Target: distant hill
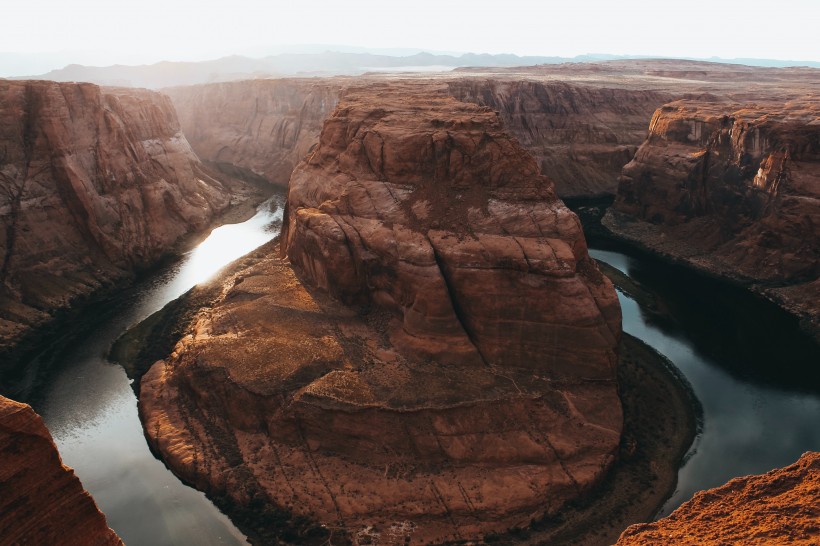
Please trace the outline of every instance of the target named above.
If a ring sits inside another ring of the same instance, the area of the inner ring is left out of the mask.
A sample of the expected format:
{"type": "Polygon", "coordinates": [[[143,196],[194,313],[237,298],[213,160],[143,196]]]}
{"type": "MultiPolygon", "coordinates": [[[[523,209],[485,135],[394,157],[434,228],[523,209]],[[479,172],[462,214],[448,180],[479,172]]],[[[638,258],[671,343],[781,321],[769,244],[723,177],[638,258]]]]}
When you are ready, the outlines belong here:
{"type": "Polygon", "coordinates": [[[85,81],[104,85],[155,88],[264,77],[355,75],[377,71],[445,71],[460,67],[504,67],[566,62],[571,59],[556,57],[521,57],[513,55],[467,54],[459,56],[422,53],[406,56],[396,56],[360,53],[323,52],[325,53],[280,54],[257,59],[240,56],[230,56],[210,61],[194,62],[163,62],[139,66],[117,65],[105,67],[95,67],[72,64],[58,70],[35,76],[16,77],[10,79],[44,79],[58,81],[85,81]]]}
{"type": "MultiPolygon", "coordinates": [[[[110,86],[141,87],[155,89],[173,86],[269,77],[355,75],[371,72],[416,71],[446,71],[461,67],[512,67],[573,62],[594,62],[643,58],[647,57],[592,54],[574,57],[538,56],[521,56],[510,54],[481,54],[469,53],[458,55],[419,53],[403,56],[357,52],[339,52],[328,51],[320,53],[285,53],[258,58],[231,56],[209,61],[193,62],[160,62],[148,65],[118,65],[99,67],[74,64],[36,76],[21,76],[8,79],[41,79],[57,81],[84,81],[110,86]]],[[[756,59],[722,59],[712,58],[707,61],[770,67],[801,66],[820,67],[820,62],[802,62],[756,59]]]]}

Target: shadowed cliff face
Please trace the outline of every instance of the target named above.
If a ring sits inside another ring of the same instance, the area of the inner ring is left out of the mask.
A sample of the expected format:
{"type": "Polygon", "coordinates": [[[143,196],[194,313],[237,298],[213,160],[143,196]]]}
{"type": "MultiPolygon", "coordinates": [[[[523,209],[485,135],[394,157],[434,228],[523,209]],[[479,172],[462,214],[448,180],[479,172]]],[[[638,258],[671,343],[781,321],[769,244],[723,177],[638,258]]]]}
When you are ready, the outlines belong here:
{"type": "Polygon", "coordinates": [[[448,83],[451,94],[460,100],[472,102],[496,110],[509,130],[536,159],[542,172],[554,181],[556,193],[562,197],[586,196],[616,193],[617,180],[623,165],[630,161],[638,147],[645,140],[647,122],[657,108],[673,98],[670,92],[627,89],[604,88],[555,82],[515,81],[464,79],[448,83]]]}
{"type": "Polygon", "coordinates": [[[28,406],[0,396],[0,537],[4,544],[63,544],[67,546],[97,546],[122,545],[122,541],[106,524],[106,520],[71,469],[63,465],[52,438],[39,416],[28,406]]]}
{"type": "MultiPolygon", "coordinates": [[[[476,79],[448,81],[450,93],[459,100],[486,106],[498,111],[507,128],[536,159],[542,171],[553,179],[558,196],[585,196],[616,192],[618,174],[645,138],[647,123],[655,109],[673,97],[669,92],[587,87],[557,82],[550,83],[476,79]]],[[[311,80],[283,79],[224,83],[167,89],[179,114],[183,129],[196,152],[202,159],[247,170],[280,185],[285,185],[294,167],[317,141],[324,120],[332,111],[343,88],[350,85],[350,80],[311,80]]]]}
{"type": "Polygon", "coordinates": [[[807,452],[795,464],[760,475],[737,478],[720,487],[700,492],[667,517],[652,523],[634,525],[626,530],[617,542],[617,546],[637,546],[661,544],[688,544],[711,545],[735,544],[754,545],[778,544],[783,545],[816,545],[820,539],[820,453],[807,452]]]}
{"type": "Polygon", "coordinates": [[[137,268],[148,266],[169,250],[181,235],[207,226],[214,214],[230,204],[227,191],[204,171],[181,132],[168,97],[144,90],[105,90],[90,84],[59,84],[51,82],[0,82],[0,291],[0,337],[3,350],[11,346],[33,326],[44,324],[55,310],[68,306],[73,297],[86,295],[137,268]]]}
{"type": "Polygon", "coordinates": [[[153,366],[143,379],[140,402],[148,438],[174,470],[201,488],[263,513],[266,505],[290,513],[275,517],[297,534],[307,520],[324,525],[324,532],[299,535],[297,542],[335,541],[421,543],[476,539],[555,512],[599,483],[614,459],[623,426],[615,376],[616,348],[620,334],[620,314],[615,291],[589,257],[578,220],[555,196],[552,185],[489,109],[455,100],[442,85],[396,83],[349,90],[324,126],[318,147],[298,166],[291,178],[282,246],[293,266],[264,247],[216,286],[213,304],[201,311],[169,357],[153,366]]]}
{"type": "Polygon", "coordinates": [[[781,288],[770,290],[770,296],[787,306],[817,320],[820,291],[820,123],[817,101],[809,97],[787,102],[767,102],[746,106],[728,101],[716,102],[676,101],[658,110],[652,118],[649,137],[622,173],[617,200],[607,220],[609,228],[651,247],[722,275],[781,288]]]}
{"type": "Polygon", "coordinates": [[[316,142],[323,121],[336,105],[341,86],[328,80],[281,79],[277,80],[257,80],[172,88],[165,90],[174,103],[184,132],[199,157],[223,168],[237,168],[262,177],[277,185],[286,186],[293,168],[316,142]]]}

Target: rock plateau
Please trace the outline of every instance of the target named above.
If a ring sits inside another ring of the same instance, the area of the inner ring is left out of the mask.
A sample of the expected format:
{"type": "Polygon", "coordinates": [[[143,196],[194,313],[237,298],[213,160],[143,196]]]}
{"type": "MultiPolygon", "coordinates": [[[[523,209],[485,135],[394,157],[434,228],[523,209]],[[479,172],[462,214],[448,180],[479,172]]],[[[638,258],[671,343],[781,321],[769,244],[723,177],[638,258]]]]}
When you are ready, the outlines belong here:
{"type": "Polygon", "coordinates": [[[760,475],[735,478],[723,486],[700,492],[667,517],[655,522],[631,526],[620,537],[616,546],[645,546],[661,544],[674,544],[684,546],[715,546],[728,544],[759,545],[796,545],[811,546],[820,543],[820,453],[808,452],[792,465],[760,475]]]}
{"type": "MultiPolygon", "coordinates": [[[[212,304],[202,309],[170,356],[154,365],[142,380],[140,407],[148,439],[175,472],[213,495],[230,497],[234,504],[263,513],[268,506],[287,513],[288,523],[311,521],[323,525],[316,543],[329,539],[359,543],[424,543],[473,539],[524,526],[590,491],[606,473],[617,453],[623,422],[615,380],[621,314],[614,289],[589,257],[578,219],[556,198],[553,185],[490,109],[454,99],[443,84],[395,83],[348,89],[323,128],[319,144],[291,176],[281,248],[289,263],[269,245],[239,264],[215,289],[212,304]]],[[[306,531],[294,541],[308,544],[312,535],[306,531]]]]}
{"type": "Polygon", "coordinates": [[[94,85],[30,81],[1,81],[0,86],[0,306],[0,350],[4,356],[33,328],[48,322],[57,310],[66,308],[75,300],[155,262],[184,234],[208,226],[213,217],[230,203],[228,191],[205,171],[182,134],[169,98],[146,90],[103,89],[94,85]]]}
{"type": "Polygon", "coordinates": [[[28,405],[19,403],[0,396],[0,541],[4,544],[58,544],[68,546],[122,546],[122,540],[107,526],[105,517],[98,509],[93,499],[85,490],[71,469],[62,464],[57,448],[41,419],[28,405]]]}

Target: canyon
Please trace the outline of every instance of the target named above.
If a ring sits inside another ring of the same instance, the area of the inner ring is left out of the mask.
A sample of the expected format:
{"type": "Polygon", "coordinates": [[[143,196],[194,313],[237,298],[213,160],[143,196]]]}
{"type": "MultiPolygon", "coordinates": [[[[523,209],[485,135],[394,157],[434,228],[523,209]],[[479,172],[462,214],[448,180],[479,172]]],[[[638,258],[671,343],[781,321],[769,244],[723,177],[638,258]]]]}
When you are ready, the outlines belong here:
{"type": "Polygon", "coordinates": [[[122,541],[106,524],[106,520],[71,469],[63,465],[52,438],[39,416],[28,406],[0,396],[0,508],[0,541],[5,544],[63,544],[67,546],[122,546],[122,541]]]}
{"type": "Polygon", "coordinates": [[[216,215],[230,205],[234,189],[214,178],[195,156],[181,131],[170,99],[158,93],[142,90],[103,89],[91,84],[0,81],[0,196],[2,255],[0,270],[0,352],[5,373],[18,356],[33,345],[32,333],[75,303],[151,265],[168,252],[183,235],[206,228],[216,215]]]}
{"type": "Polygon", "coordinates": [[[170,356],[153,366],[141,381],[140,407],[149,440],[177,473],[214,495],[228,495],[239,505],[272,505],[294,521],[313,520],[339,540],[411,540],[415,542],[469,540],[523,526],[587,492],[603,478],[619,446],[622,420],[615,376],[620,319],[615,291],[587,254],[579,221],[556,197],[552,185],[491,110],[453,99],[442,85],[411,83],[350,88],[323,127],[319,144],[291,176],[281,247],[285,262],[270,245],[260,248],[258,263],[235,271],[216,289],[217,297],[196,316],[170,356]]]}
{"type": "MultiPolygon", "coordinates": [[[[0,353],[5,369],[37,345],[40,331],[94,294],[114,289],[180,248],[185,236],[209,229],[220,214],[272,183],[288,190],[280,240],[263,245],[175,303],[186,311],[162,324],[168,330],[144,343],[152,351],[167,344],[134,376],[147,441],[175,473],[227,509],[255,543],[422,543],[487,539],[516,542],[546,523],[559,520],[600,493],[639,447],[625,423],[629,388],[619,374],[638,351],[623,344],[619,298],[589,254],[581,223],[560,199],[615,198],[602,223],[615,238],[665,259],[748,288],[800,317],[802,328],[820,342],[820,207],[820,136],[817,69],[765,69],[683,61],[650,60],[515,68],[472,68],[441,74],[254,80],[169,88],[159,92],[68,83],[0,81],[0,204],[3,258],[0,292],[0,353]]],[[[761,478],[743,478],[699,495],[667,519],[626,530],[619,544],[647,544],[671,533],[683,540],[705,526],[714,532],[695,541],[770,539],[801,544],[815,541],[817,454],[761,478]],[[774,501],[784,516],[779,524],[761,506],[774,501]],[[755,522],[741,515],[746,506],[760,516],[755,522]],[[728,529],[703,524],[721,516],[728,529]]],[[[36,435],[36,463],[51,468],[59,495],[31,496],[25,502],[76,504],[75,524],[100,543],[119,543],[81,484],[61,463],[45,428],[30,408],[5,400],[0,415],[26,423],[8,434],[2,460],[25,466],[10,447],[36,435]]],[[[636,521],[646,521],[673,483],[682,452],[665,436],[670,459],[644,468],[656,504],[636,521]]],[[[6,517],[6,528],[27,523],[6,517]]]]}
{"type": "Polygon", "coordinates": [[[703,269],[751,285],[802,318],[805,329],[820,339],[820,202],[820,95],[783,102],[738,103],[730,100],[678,101],[663,106],[652,118],[649,135],[631,162],[624,167],[615,204],[604,222],[609,229],[648,248],[703,269]]]}

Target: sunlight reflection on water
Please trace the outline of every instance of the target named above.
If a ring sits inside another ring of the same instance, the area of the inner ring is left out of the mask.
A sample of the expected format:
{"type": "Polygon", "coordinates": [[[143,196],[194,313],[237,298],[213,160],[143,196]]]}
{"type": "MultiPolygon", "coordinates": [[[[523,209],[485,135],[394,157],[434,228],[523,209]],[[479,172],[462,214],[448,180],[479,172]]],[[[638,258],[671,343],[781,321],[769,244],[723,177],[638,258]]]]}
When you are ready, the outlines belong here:
{"type": "Polygon", "coordinates": [[[247,543],[241,532],[201,493],[181,483],[149,450],[138,415],[136,398],[124,370],[103,358],[113,342],[128,328],[146,318],[194,286],[211,278],[224,266],[270,240],[278,233],[281,224],[283,196],[278,196],[260,206],[255,216],[245,222],[218,227],[200,244],[176,263],[121,297],[123,310],[78,340],[60,355],[59,365],[47,377],[32,403],[49,428],[65,463],[73,468],[106,516],[108,523],[128,545],[234,545],[247,543]]]}

